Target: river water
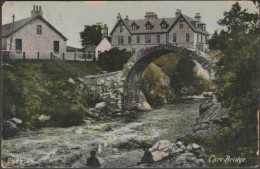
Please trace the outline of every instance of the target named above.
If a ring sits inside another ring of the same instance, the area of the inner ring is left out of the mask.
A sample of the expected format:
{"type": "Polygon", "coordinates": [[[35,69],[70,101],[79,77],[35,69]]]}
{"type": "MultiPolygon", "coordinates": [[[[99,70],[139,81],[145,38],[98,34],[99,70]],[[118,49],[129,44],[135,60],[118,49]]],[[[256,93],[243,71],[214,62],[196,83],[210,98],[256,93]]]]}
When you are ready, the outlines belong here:
{"type": "Polygon", "coordinates": [[[140,147],[130,149],[122,149],[122,143],[128,143],[132,140],[152,144],[159,140],[169,140],[173,142],[178,138],[186,135],[192,133],[195,122],[199,115],[199,108],[200,102],[193,101],[188,103],[166,105],[160,108],[131,117],[116,118],[109,121],[101,121],[95,122],[81,126],[76,126],[65,128],[43,128],[39,130],[22,132],[16,137],[11,139],[2,141],[2,162],[5,167],[71,167],[80,168],[85,167],[86,160],[89,156],[89,152],[92,150],[97,150],[97,157],[103,167],[115,168],[122,167],[133,167],[139,162],[145,151],[140,147]]]}

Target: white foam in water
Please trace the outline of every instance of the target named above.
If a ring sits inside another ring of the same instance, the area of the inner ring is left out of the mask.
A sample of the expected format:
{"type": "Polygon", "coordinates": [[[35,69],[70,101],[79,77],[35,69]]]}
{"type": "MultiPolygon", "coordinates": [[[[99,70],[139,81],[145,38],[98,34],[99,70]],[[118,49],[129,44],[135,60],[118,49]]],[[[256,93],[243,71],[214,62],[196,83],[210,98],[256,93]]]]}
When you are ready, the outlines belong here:
{"type": "Polygon", "coordinates": [[[197,75],[201,75],[204,79],[209,80],[210,78],[209,74],[206,70],[202,68],[201,63],[200,65],[197,61],[193,60],[195,64],[197,69],[198,69],[197,75]]]}

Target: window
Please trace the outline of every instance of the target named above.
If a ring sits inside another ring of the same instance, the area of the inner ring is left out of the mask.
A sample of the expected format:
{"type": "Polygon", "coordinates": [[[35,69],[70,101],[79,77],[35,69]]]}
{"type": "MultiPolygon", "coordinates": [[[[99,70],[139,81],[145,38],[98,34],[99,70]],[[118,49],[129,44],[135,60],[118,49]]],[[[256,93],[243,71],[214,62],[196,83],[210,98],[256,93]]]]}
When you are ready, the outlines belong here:
{"type": "Polygon", "coordinates": [[[128,44],[131,44],[132,39],[131,36],[128,36],[128,44]]]}
{"type": "Polygon", "coordinates": [[[136,26],[134,24],[132,27],[132,31],[135,31],[136,30],[136,26]]]}
{"type": "Polygon", "coordinates": [[[196,29],[198,26],[198,22],[195,23],[196,29]]]}
{"type": "Polygon", "coordinates": [[[145,35],[145,43],[151,43],[151,35],[145,35]]]}
{"type": "Polygon", "coordinates": [[[162,24],[161,27],[161,29],[166,29],[167,25],[166,27],[166,24],[162,24]]]}
{"type": "Polygon", "coordinates": [[[205,36],[205,43],[208,44],[208,36],[205,36]]]}
{"type": "Polygon", "coordinates": [[[37,34],[40,35],[42,34],[42,25],[37,25],[37,34]]]}
{"type": "Polygon", "coordinates": [[[181,21],[180,25],[180,29],[183,29],[183,23],[181,21]]]}
{"type": "Polygon", "coordinates": [[[186,42],[190,42],[190,34],[188,33],[186,33],[186,42]]]}
{"type": "Polygon", "coordinates": [[[123,25],[121,23],[120,28],[120,32],[123,32],[123,25]]]}
{"type": "Polygon", "coordinates": [[[91,59],[92,55],[91,57],[91,51],[88,51],[87,58],[87,59],[91,59]]]}
{"type": "Polygon", "coordinates": [[[16,39],[15,44],[16,45],[15,48],[17,52],[21,52],[22,50],[22,39],[16,39]]]}
{"type": "Polygon", "coordinates": [[[151,30],[152,28],[153,27],[149,24],[146,25],[146,30],[151,30]]]}
{"type": "Polygon", "coordinates": [[[157,35],[157,43],[160,43],[160,35],[157,35]]]}
{"type": "Polygon", "coordinates": [[[54,41],[54,53],[59,53],[59,41],[54,41]]]}
{"type": "Polygon", "coordinates": [[[123,36],[118,36],[118,44],[123,44],[124,43],[123,40],[123,36]]]}
{"type": "Polygon", "coordinates": [[[197,34],[197,42],[199,42],[199,34],[197,34]]]}
{"type": "Polygon", "coordinates": [[[166,43],[169,43],[169,33],[167,33],[166,36],[166,43]]]}
{"type": "Polygon", "coordinates": [[[175,32],[173,35],[173,42],[177,42],[177,34],[175,32]]]}
{"type": "Polygon", "coordinates": [[[102,51],[98,50],[98,56],[102,53],[100,52],[102,51]]]}
{"type": "Polygon", "coordinates": [[[177,34],[175,32],[173,35],[173,42],[177,42],[177,34]]]}
{"type": "Polygon", "coordinates": [[[136,49],[134,48],[132,48],[132,52],[135,53],[136,53],[136,49]]]}
{"type": "Polygon", "coordinates": [[[201,35],[201,43],[203,43],[203,35],[201,35]]]}
{"type": "Polygon", "coordinates": [[[138,34],[137,39],[137,43],[140,43],[140,36],[138,34]]]}

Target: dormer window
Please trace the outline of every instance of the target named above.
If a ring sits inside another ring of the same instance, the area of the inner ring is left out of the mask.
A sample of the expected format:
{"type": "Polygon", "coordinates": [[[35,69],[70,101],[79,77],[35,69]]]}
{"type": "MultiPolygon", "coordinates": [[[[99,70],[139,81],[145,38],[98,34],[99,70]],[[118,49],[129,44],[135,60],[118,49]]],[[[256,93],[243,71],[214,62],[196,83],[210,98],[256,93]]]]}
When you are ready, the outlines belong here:
{"type": "Polygon", "coordinates": [[[146,25],[146,30],[151,30],[152,28],[153,27],[149,24],[146,25]]]}
{"type": "Polygon", "coordinates": [[[151,30],[153,26],[148,20],[146,24],[145,23],[146,30],[151,30]]]}
{"type": "Polygon", "coordinates": [[[195,22],[195,26],[197,29],[198,25],[198,22],[195,22]]]}
{"type": "Polygon", "coordinates": [[[162,24],[161,27],[161,29],[166,29],[167,25],[166,27],[166,24],[162,24]]]}
{"type": "Polygon", "coordinates": [[[134,21],[131,25],[132,32],[133,31],[134,31],[138,29],[139,27],[134,21]]]}
{"type": "Polygon", "coordinates": [[[203,25],[203,30],[206,30],[206,25],[203,25]]]}
{"type": "Polygon", "coordinates": [[[160,25],[161,25],[161,29],[167,29],[168,25],[169,26],[165,20],[163,19],[160,25]]]}

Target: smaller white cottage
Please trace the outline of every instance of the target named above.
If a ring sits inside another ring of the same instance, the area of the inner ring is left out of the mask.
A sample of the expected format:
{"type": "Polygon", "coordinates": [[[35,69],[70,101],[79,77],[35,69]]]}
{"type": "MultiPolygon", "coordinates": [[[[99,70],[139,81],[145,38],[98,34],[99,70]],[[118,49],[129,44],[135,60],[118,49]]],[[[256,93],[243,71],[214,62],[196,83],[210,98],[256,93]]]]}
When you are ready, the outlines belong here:
{"type": "Polygon", "coordinates": [[[51,53],[58,57],[62,58],[66,52],[66,48],[67,38],[59,31],[47,21],[43,17],[43,12],[41,6],[34,6],[31,12],[31,17],[16,21],[13,23],[9,23],[2,26],[2,46],[3,50],[11,53],[10,57],[16,58],[20,58],[37,59],[37,58],[42,59],[49,59],[51,53]]]}
{"type": "Polygon", "coordinates": [[[111,44],[109,40],[111,38],[107,37],[104,37],[101,41],[96,47],[95,50],[95,56],[97,61],[98,59],[98,58],[100,54],[100,53],[110,50],[112,48],[111,44]]]}

